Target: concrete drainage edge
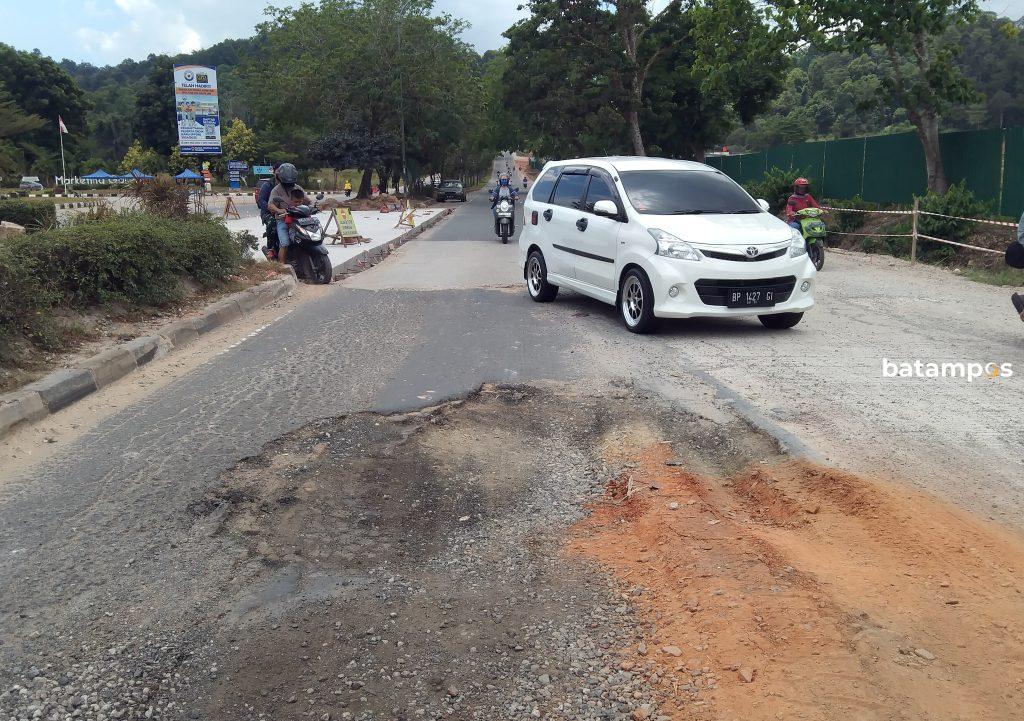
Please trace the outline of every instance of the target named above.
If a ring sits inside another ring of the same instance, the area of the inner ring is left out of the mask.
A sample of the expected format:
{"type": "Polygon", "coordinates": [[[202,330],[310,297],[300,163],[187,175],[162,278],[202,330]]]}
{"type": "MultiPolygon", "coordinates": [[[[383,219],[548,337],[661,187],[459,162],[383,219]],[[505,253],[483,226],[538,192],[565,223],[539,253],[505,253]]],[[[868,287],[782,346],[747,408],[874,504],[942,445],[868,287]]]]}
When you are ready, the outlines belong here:
{"type": "Polygon", "coordinates": [[[293,273],[228,296],[208,306],[196,317],[180,320],[161,328],[157,334],[138,338],[103,351],[81,363],[79,367],[59,370],[18,390],[0,395],[0,438],[20,423],[34,423],[113,383],[153,360],[168,355],[216,328],[264,307],[289,294],[295,289],[297,282],[293,273]]]}
{"type": "Polygon", "coordinates": [[[447,208],[393,240],[372,249],[364,250],[356,256],[333,267],[333,275],[334,279],[343,278],[361,272],[375,266],[400,247],[454,212],[454,208],[447,208]]]}

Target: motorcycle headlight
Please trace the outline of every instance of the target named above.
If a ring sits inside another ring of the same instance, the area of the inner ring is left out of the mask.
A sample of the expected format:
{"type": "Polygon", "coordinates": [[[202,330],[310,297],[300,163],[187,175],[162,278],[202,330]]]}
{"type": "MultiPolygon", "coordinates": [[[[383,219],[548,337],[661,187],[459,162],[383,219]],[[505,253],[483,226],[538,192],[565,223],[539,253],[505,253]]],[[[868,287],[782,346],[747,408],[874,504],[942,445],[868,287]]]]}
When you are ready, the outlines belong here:
{"type": "Polygon", "coordinates": [[[648,231],[657,244],[657,254],[663,256],[677,259],[695,261],[700,261],[701,257],[698,251],[689,244],[675,236],[660,229],[649,229],[648,231]]]}
{"type": "Polygon", "coordinates": [[[503,212],[507,212],[510,208],[510,204],[506,201],[502,201],[499,205],[499,209],[503,212]]]}
{"type": "Polygon", "coordinates": [[[799,257],[807,253],[806,242],[801,233],[795,229],[793,229],[789,251],[789,257],[794,258],[799,257]]]}

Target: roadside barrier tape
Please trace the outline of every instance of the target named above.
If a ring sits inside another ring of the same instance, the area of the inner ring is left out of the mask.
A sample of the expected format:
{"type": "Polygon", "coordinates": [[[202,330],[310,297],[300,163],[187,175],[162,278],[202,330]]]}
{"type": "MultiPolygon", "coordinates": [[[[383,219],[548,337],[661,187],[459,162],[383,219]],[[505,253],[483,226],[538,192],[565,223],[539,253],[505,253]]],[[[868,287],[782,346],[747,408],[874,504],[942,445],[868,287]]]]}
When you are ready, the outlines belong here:
{"type": "Polygon", "coordinates": [[[972,222],[1014,228],[1018,227],[1017,223],[1002,221],[986,220],[946,215],[923,211],[919,211],[919,215],[924,215],[972,222]]]}
{"type": "Polygon", "coordinates": [[[918,234],[919,238],[956,246],[984,252],[1003,255],[1005,251],[986,248],[956,242],[929,236],[918,234]]]}
{"type": "MultiPolygon", "coordinates": [[[[947,215],[925,211],[918,211],[918,215],[924,215],[991,225],[1016,228],[1018,224],[1013,222],[989,220],[947,215]]],[[[821,206],[822,210],[838,212],[870,214],[909,215],[913,215],[914,211],[869,210],[846,208],[840,208],[825,206],[821,206]]]]}
{"type": "Polygon", "coordinates": [[[844,208],[838,208],[825,206],[821,206],[821,210],[826,210],[830,211],[872,214],[908,215],[912,215],[914,211],[897,211],[875,210],[850,209],[844,208]]]}
{"type": "Polygon", "coordinates": [[[832,235],[859,236],[864,237],[883,237],[906,238],[912,237],[912,234],[899,234],[877,233],[851,233],[834,231],[830,231],[827,233],[831,236],[832,235]]]}

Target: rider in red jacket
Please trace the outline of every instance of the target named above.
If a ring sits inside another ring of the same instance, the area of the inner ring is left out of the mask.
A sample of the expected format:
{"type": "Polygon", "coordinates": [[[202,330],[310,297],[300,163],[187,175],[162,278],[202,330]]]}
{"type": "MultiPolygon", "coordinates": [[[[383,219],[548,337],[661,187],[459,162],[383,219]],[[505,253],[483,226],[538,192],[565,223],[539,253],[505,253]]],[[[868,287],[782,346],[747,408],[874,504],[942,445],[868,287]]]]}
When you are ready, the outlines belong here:
{"type": "Polygon", "coordinates": [[[787,220],[792,227],[799,229],[799,224],[796,219],[796,215],[799,211],[810,207],[819,208],[819,205],[809,192],[809,181],[805,178],[800,177],[794,181],[794,192],[789,198],[786,208],[786,216],[787,220]]]}

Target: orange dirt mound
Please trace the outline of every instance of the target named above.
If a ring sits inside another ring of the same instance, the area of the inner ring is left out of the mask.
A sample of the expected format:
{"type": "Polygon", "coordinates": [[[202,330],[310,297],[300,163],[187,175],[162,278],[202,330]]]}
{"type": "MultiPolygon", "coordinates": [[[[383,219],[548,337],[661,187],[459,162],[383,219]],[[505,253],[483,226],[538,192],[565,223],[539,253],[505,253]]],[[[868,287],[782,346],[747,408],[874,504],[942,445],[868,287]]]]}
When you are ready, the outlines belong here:
{"type": "Polygon", "coordinates": [[[915,720],[1018,719],[1024,706],[1024,590],[1019,574],[1024,567],[1024,540],[926,496],[876,481],[802,462],[755,466],[726,479],[701,477],[669,465],[669,448],[662,443],[615,450],[614,462],[630,461],[633,495],[623,504],[620,476],[588,518],[577,524],[568,551],[603,563],[623,582],[645,619],[646,644],[622,651],[652,681],[662,698],[662,711],[674,719],[911,719],[915,720]]]}

